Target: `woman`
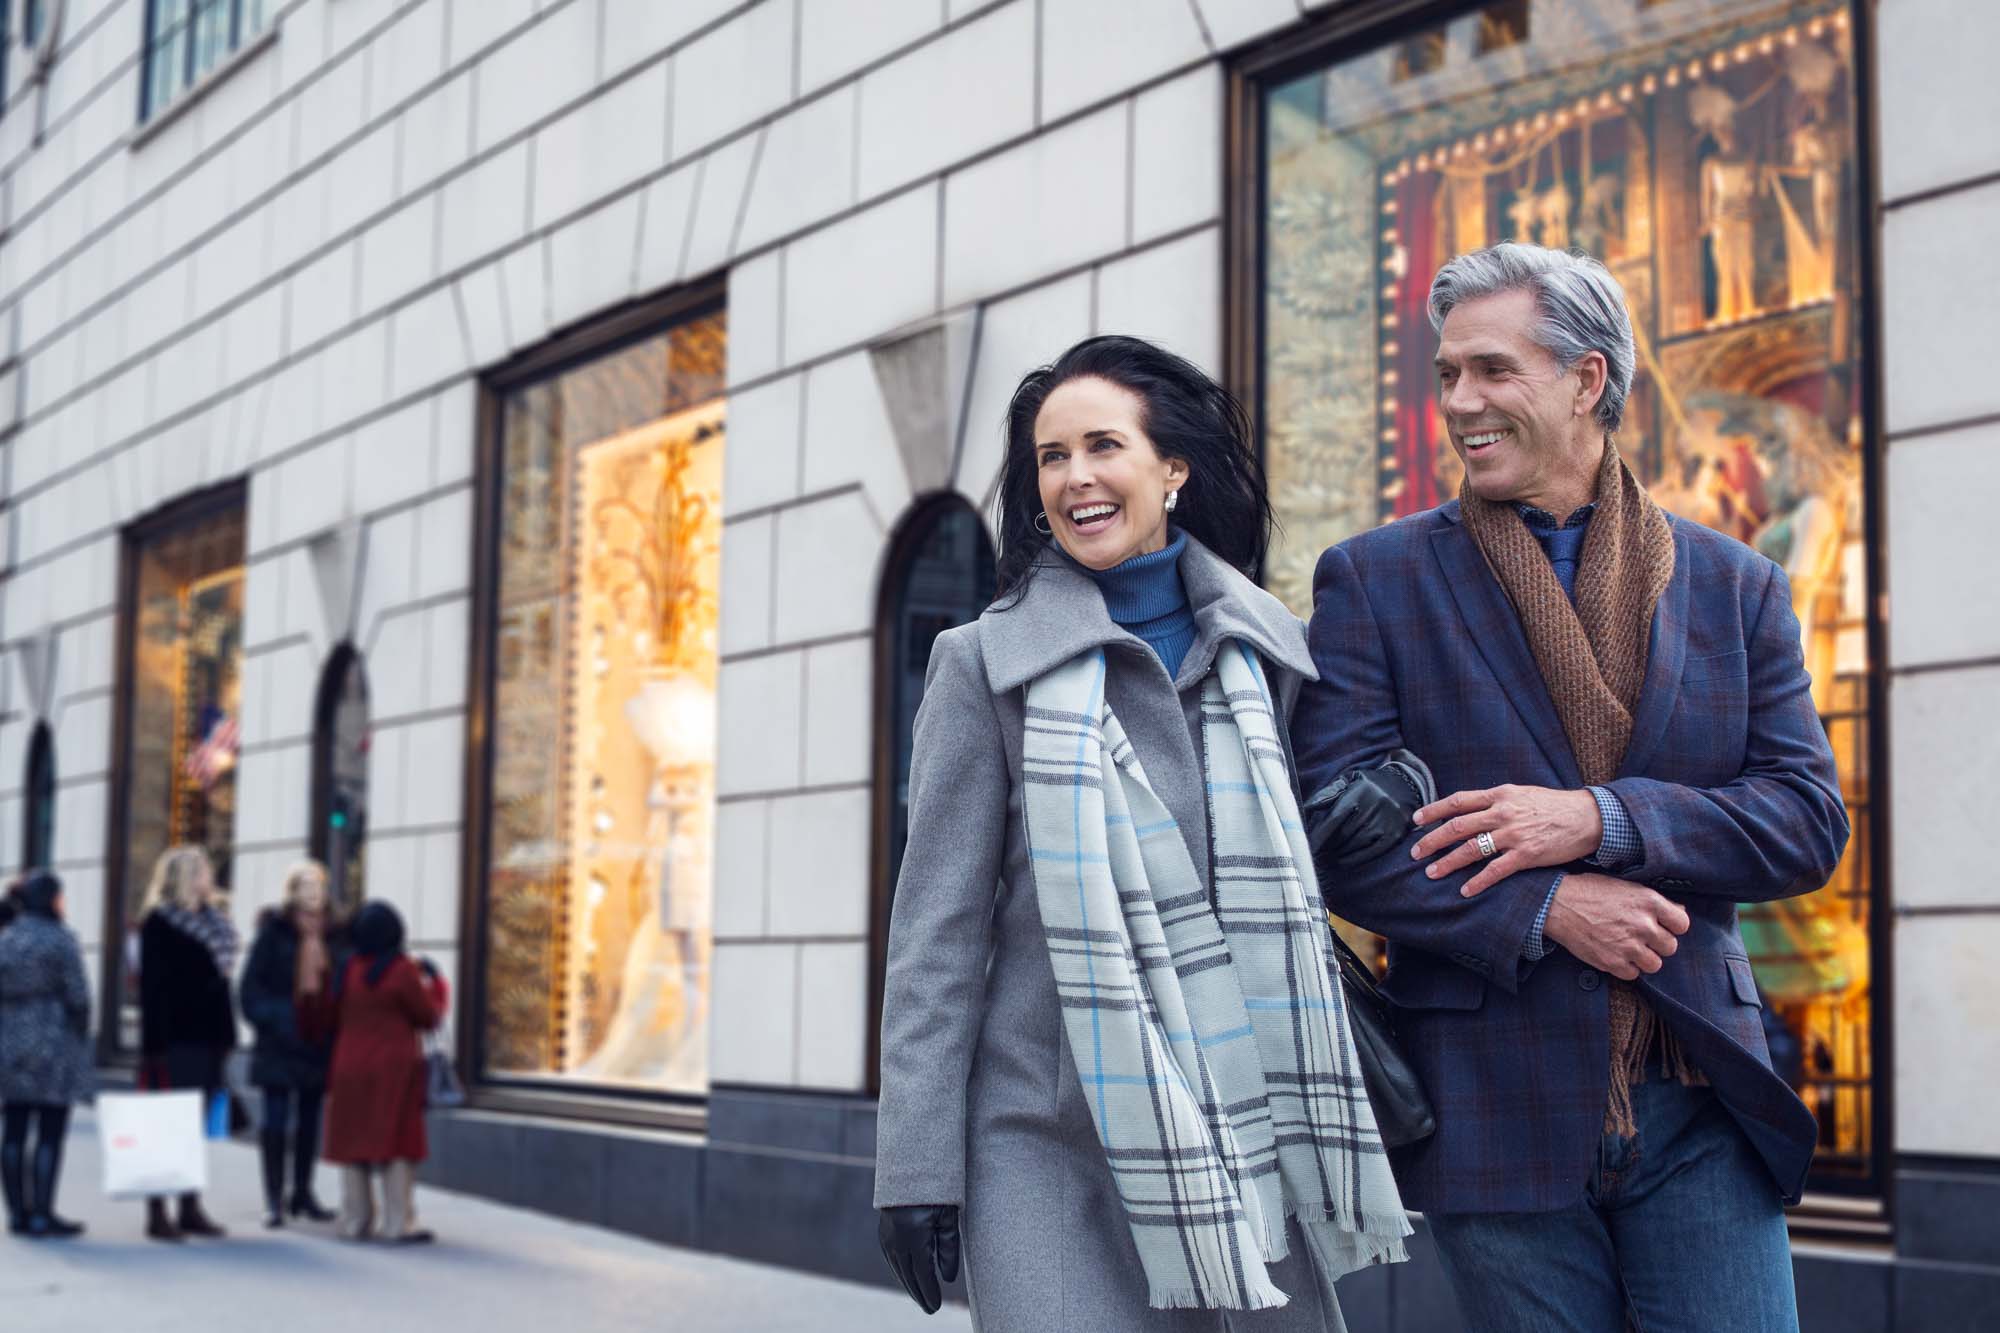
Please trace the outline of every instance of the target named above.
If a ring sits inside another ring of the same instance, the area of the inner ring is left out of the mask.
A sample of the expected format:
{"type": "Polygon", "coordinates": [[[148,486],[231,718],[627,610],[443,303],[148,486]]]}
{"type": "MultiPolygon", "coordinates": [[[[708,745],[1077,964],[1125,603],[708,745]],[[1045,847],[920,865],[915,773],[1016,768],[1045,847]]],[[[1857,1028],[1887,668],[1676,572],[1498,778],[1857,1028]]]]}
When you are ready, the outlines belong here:
{"type": "MultiPolygon", "coordinates": [[[[158,858],[148,887],[139,938],[141,1037],[140,1087],[152,1090],[200,1090],[207,1105],[224,1087],[223,1065],[236,1040],[236,1021],[230,986],[241,942],[217,888],[207,851],[193,844],[169,848],[158,858]]],[[[169,1217],[163,1198],[148,1199],[147,1237],[173,1243],[187,1236],[221,1238],[227,1233],[204,1212],[198,1193],[181,1195],[177,1217],[169,1217]]]]}
{"type": "Polygon", "coordinates": [[[336,1033],[328,1089],[325,1158],[342,1166],[342,1202],[337,1229],[345,1239],[362,1239],[372,1233],[394,1244],[431,1242],[433,1235],[417,1226],[413,1197],[415,1165],[428,1157],[424,1117],[426,1077],[421,1035],[436,1028],[447,1011],[448,988],[429,960],[413,961],[403,952],[404,926],[399,914],[385,902],[370,902],[355,918],[350,934],[354,955],[342,967],[336,987],[336,1033]],[[378,1173],[382,1180],[381,1226],[377,1229],[372,1180],[378,1173]]]}
{"type": "Polygon", "coordinates": [[[53,874],[36,871],[11,894],[17,918],[0,933],[0,1102],[4,1102],[4,1135],[0,1135],[0,1174],[11,1233],[36,1238],[71,1238],[85,1229],[55,1214],[54,1204],[71,1104],[90,1098],[94,1072],[88,1039],[90,1004],[80,946],[63,921],[63,886],[53,874]],[[30,1127],[34,1130],[34,1149],[29,1148],[30,1127]]]}
{"type": "Polygon", "coordinates": [[[256,1034],[250,1077],[264,1092],[264,1119],[260,1142],[267,1228],[282,1227],[286,1213],[320,1223],[335,1220],[314,1196],[313,1171],[318,1158],[321,1115],[331,1049],[333,971],[342,925],[329,904],[326,869],[314,860],[296,863],[287,873],[281,907],[262,916],[239,989],[242,1012],[256,1034]],[[288,1145],[291,1151],[291,1192],[288,1205],[284,1195],[288,1145]]]}
{"type": "Polygon", "coordinates": [[[1010,403],[1000,494],[999,600],[975,623],[939,636],[916,726],[909,839],[894,904],[884,1007],[876,1201],[884,1251],[919,1305],[932,1310],[957,1268],[961,1212],[971,1304],[983,1330],[1341,1329],[1333,1280],[1353,1267],[1401,1258],[1407,1225],[1363,1091],[1294,789],[1285,718],[1312,666],[1300,621],[1252,581],[1272,520],[1243,409],[1190,363],[1133,338],[1098,337],[1025,377],[1010,403]]]}

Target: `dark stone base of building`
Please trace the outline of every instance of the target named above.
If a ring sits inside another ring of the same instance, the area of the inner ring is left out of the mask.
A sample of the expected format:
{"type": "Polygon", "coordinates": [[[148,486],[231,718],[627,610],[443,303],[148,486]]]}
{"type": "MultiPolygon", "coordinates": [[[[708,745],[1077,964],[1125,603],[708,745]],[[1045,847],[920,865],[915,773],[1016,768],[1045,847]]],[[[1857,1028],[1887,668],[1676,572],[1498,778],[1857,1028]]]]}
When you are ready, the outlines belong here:
{"type": "MultiPolygon", "coordinates": [[[[877,1247],[872,1199],[876,1111],[870,1099],[719,1089],[710,1099],[708,1137],[476,1110],[431,1117],[432,1156],[421,1176],[429,1183],[676,1245],[880,1285],[894,1285],[877,1247]]],[[[1897,1246],[1795,1241],[1795,1271],[1803,1333],[1952,1333],[2000,1329],[2000,1164],[1972,1160],[1905,1158],[1896,1176],[1897,1246]]],[[[1356,1273],[1340,1283],[1344,1314],[1356,1333],[1455,1333],[1463,1327],[1428,1233],[1419,1224],[1408,1263],[1356,1273]]]]}

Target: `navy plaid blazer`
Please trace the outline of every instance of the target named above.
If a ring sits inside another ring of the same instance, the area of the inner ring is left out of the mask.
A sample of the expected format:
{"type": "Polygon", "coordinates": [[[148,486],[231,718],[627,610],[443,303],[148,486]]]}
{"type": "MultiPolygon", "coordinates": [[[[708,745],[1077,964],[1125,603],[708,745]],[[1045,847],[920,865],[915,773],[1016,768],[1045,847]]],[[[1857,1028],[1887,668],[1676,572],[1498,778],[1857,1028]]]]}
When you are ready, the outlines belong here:
{"type": "MultiPolygon", "coordinates": [[[[1693,924],[1661,971],[1639,985],[1755,1146],[1787,1202],[1798,1199],[1817,1139],[1813,1116],[1770,1068],[1754,978],[1736,922],[1736,905],[1814,892],[1833,874],[1849,833],[1833,755],[1813,706],[1787,580],[1775,563],[1711,529],[1670,517],[1677,563],[1655,613],[1646,676],[1624,765],[1611,786],[1643,837],[1643,859],[1622,873],[1685,905],[1693,924]]],[[[1396,1158],[1405,1204],[1424,1211],[1553,1211],[1580,1199],[1597,1154],[1608,1095],[1608,979],[1559,948],[1530,963],[1521,954],[1553,876],[1548,868],[1518,873],[1468,901],[1458,893],[1469,872],[1430,881],[1409,853],[1417,834],[1326,888],[1331,909],[1389,939],[1386,992],[1398,1008],[1398,1031],[1437,1108],[1438,1132],[1396,1158]]],[[[1333,546],[1318,561],[1308,643],[1322,679],[1301,692],[1291,730],[1303,791],[1406,746],[1428,761],[1441,794],[1511,783],[1578,789],[1584,782],[1512,605],[1450,503],[1333,546]]]]}

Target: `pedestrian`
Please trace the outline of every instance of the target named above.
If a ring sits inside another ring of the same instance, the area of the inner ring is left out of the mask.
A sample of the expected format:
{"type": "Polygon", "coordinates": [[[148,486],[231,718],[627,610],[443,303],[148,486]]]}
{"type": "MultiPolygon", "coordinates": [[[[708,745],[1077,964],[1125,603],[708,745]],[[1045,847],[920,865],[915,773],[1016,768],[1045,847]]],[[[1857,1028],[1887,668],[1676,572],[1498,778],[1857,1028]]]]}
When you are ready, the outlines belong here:
{"type": "MultiPolygon", "coordinates": [[[[224,1063],[237,1038],[230,983],[241,944],[235,926],[220,901],[209,856],[200,845],[178,845],[162,853],[154,865],[139,933],[141,1036],[140,1086],[147,1090],[192,1090],[202,1092],[204,1108],[224,1092],[224,1063]]],[[[179,1197],[177,1215],[169,1215],[165,1200],[157,1197],[147,1200],[147,1236],[172,1243],[188,1236],[219,1239],[227,1233],[203,1210],[198,1192],[179,1197]]]]}
{"type": "Polygon", "coordinates": [[[94,1076],[89,1040],[90,1001],[80,945],[63,921],[63,887],[55,875],[37,870],[9,894],[19,915],[0,934],[0,1103],[4,1103],[4,1132],[0,1132],[0,1169],[10,1233],[27,1237],[61,1239],[81,1235],[84,1226],[61,1218],[54,1208],[71,1106],[92,1096],[94,1076]]]}
{"type": "Polygon", "coordinates": [[[350,930],[353,954],[342,966],[336,986],[336,1031],[329,1079],[325,1157],[343,1168],[339,1234],[348,1239],[378,1238],[396,1244],[427,1243],[434,1235],[418,1226],[414,1203],[415,1167],[428,1157],[425,1120],[426,1070],[421,1037],[441,1024],[448,1006],[448,987],[429,959],[413,960],[404,952],[405,924],[391,905],[376,900],[361,908],[350,930]],[[375,1179],[381,1183],[381,1209],[374,1204],[375,1179]]]}
{"type": "Polygon", "coordinates": [[[884,1254],[921,1307],[934,1311],[963,1251],[974,1321],[990,1333],[1057,1330],[1341,1329],[1334,1279],[1358,1266],[1402,1258],[1407,1224],[1362,1087],[1298,804],[1282,724],[1311,665],[1300,621],[1253,581],[1272,519],[1245,412],[1191,363],[1135,338],[1088,339],[1023,379],[1009,404],[1000,497],[999,600],[976,621],[937,638],[916,726],[908,843],[893,904],[884,1007],[875,1202],[884,1254]]]}
{"type": "Polygon", "coordinates": [[[293,865],[286,875],[281,906],[262,914],[238,991],[243,1015],[255,1031],[250,1080],[263,1091],[264,1113],[260,1142],[267,1229],[281,1227],[287,1214],[319,1223],[335,1220],[314,1195],[313,1172],[319,1157],[321,1116],[332,1045],[334,960],[344,957],[344,923],[336,906],[329,901],[327,871],[319,862],[307,860],[293,865]],[[287,1153],[291,1164],[289,1202],[285,1196],[287,1153]]]}
{"type": "Polygon", "coordinates": [[[1615,441],[1635,363],[1625,294],[1604,266],[1582,255],[1505,243],[1451,260],[1431,286],[1439,413],[1467,473],[1458,499],[1336,545],[1319,560],[1309,638],[1321,680],[1303,690],[1291,731],[1305,788],[1403,744],[1425,757],[1445,797],[1417,811],[1410,836],[1329,888],[1333,910],[1389,939],[1386,994],[1398,1008],[1398,1032],[1435,1105],[1436,1132],[1395,1159],[1405,1202],[1426,1215],[1467,1325],[1484,1330],[1797,1329],[1784,1203],[1798,1199],[1817,1139],[1812,1116],[1770,1066],[1753,974],[1737,924],[1736,905],[1812,892],[1833,873],[1849,833],[1832,753],[1814,710],[1787,582],[1778,565],[1728,537],[1662,512],[1622,459],[1615,441]]]}

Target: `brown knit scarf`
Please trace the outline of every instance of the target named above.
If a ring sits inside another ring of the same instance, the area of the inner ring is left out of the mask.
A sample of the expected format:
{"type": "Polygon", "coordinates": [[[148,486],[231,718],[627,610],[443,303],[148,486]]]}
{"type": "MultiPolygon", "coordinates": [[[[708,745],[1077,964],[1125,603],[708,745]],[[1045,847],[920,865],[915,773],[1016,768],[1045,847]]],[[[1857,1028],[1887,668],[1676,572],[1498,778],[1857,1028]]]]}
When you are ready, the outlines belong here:
{"type": "MultiPolygon", "coordinates": [[[[1460,494],[1463,521],[1514,606],[1587,786],[1613,781],[1627,749],[1646,671],[1651,625],[1656,605],[1674,570],[1674,542],[1667,520],[1608,440],[1597,477],[1596,507],[1587,529],[1576,575],[1574,602],[1566,595],[1546,553],[1512,503],[1483,501],[1466,484],[1460,494]]],[[[1614,980],[1609,992],[1610,1086],[1604,1130],[1630,1137],[1635,1132],[1630,1087],[1642,1078],[1648,1056],[1657,1048],[1664,1070],[1690,1086],[1706,1082],[1631,984],[1614,980]]]]}

